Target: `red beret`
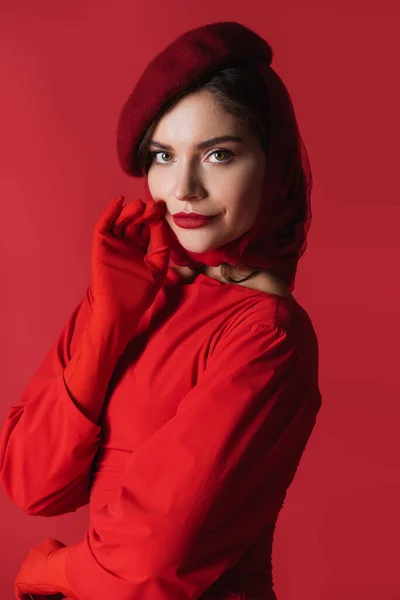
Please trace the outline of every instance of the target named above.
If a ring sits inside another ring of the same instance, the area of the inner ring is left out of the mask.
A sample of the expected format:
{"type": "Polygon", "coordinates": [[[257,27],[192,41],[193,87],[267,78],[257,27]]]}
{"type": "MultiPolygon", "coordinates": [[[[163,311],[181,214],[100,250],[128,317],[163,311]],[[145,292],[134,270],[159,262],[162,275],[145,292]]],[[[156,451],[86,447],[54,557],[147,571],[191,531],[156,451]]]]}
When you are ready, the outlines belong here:
{"type": "Polygon", "coordinates": [[[176,39],[154,58],[147,66],[123,108],[119,120],[117,132],[117,150],[120,163],[124,171],[131,176],[138,177],[143,176],[137,161],[138,146],[148,127],[166,103],[192,85],[222,69],[260,61],[264,64],[271,65],[273,53],[269,44],[260,36],[243,25],[236,22],[216,22],[187,31],[176,39]]]}

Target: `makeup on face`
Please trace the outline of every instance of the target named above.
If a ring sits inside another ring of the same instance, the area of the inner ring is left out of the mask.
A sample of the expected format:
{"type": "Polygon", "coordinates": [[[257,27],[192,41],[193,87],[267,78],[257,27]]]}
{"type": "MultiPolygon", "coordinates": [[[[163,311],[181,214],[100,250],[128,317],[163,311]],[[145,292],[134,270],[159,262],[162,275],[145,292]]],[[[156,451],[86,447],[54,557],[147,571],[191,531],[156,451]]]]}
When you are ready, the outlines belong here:
{"type": "Polygon", "coordinates": [[[210,217],[198,214],[199,213],[189,213],[186,215],[183,213],[177,213],[172,215],[172,219],[177,226],[185,229],[192,229],[206,226],[216,219],[219,215],[212,216],[210,217]]]}

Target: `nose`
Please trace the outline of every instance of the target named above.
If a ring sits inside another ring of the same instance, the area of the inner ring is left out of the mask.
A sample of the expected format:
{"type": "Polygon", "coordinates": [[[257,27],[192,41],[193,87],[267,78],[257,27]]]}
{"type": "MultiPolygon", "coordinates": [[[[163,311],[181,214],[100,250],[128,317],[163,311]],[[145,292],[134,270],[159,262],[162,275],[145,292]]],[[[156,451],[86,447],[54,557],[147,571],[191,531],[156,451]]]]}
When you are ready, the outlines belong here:
{"type": "Polygon", "coordinates": [[[195,198],[200,198],[204,197],[205,191],[201,181],[196,171],[195,167],[188,164],[188,165],[180,168],[176,173],[176,177],[174,185],[174,197],[178,200],[184,201],[185,200],[195,198]]]}

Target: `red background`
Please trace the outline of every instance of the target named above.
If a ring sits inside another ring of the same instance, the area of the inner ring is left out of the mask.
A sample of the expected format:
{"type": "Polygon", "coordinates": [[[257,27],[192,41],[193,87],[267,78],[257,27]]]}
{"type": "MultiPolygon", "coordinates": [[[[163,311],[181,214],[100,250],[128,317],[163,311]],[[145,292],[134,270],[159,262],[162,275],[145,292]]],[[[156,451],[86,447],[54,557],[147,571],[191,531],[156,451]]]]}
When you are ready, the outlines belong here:
{"type": "MultiPolygon", "coordinates": [[[[400,505],[399,456],[399,318],[400,294],[399,271],[399,83],[398,74],[400,5],[396,2],[331,2],[284,0],[269,3],[214,1],[124,2],[66,1],[2,2],[0,6],[1,74],[0,146],[1,208],[0,262],[1,292],[1,388],[0,417],[2,422],[85,290],[90,277],[92,229],[104,207],[117,195],[125,195],[127,201],[142,195],[142,182],[125,176],[118,165],[115,148],[115,125],[124,100],[149,60],[184,30],[218,20],[238,20],[268,39],[275,53],[273,65],[289,88],[314,174],[313,219],[306,253],[300,262],[295,295],[311,316],[320,342],[320,386],[324,401],[318,422],[278,520],[273,555],[275,585],[279,600],[393,600],[400,597],[399,561],[400,505]]],[[[85,533],[88,517],[87,506],[76,513],[54,518],[29,517],[0,493],[1,525],[0,596],[11,600],[14,578],[29,549],[50,536],[69,544],[78,541],[85,533]]]]}

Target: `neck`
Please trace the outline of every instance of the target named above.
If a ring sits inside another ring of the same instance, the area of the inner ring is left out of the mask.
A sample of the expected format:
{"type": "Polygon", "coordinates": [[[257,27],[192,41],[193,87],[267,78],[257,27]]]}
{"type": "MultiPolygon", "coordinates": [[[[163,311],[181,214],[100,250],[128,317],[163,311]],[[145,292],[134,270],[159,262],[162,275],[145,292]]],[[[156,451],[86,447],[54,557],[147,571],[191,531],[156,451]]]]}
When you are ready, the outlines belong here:
{"type": "MultiPolygon", "coordinates": [[[[228,281],[225,278],[222,273],[222,265],[216,266],[212,266],[204,265],[202,272],[205,275],[225,283],[228,281]]],[[[170,266],[180,274],[184,279],[191,280],[195,279],[198,273],[189,267],[176,265],[171,262],[170,266]]],[[[246,269],[237,267],[233,268],[229,267],[226,272],[230,276],[235,279],[240,280],[250,274],[254,272],[254,269],[246,269]]]]}

